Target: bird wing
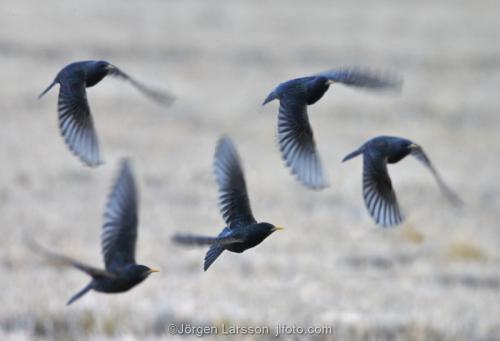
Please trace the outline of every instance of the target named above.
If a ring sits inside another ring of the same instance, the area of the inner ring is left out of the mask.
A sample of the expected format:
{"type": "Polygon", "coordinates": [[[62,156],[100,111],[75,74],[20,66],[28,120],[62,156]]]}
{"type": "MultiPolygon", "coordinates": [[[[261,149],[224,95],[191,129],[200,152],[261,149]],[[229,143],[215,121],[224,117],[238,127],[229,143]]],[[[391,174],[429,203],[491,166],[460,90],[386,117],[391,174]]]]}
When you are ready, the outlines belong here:
{"type": "MultiPolygon", "coordinates": [[[[204,271],[207,271],[208,269],[213,263],[221,254],[225,249],[225,246],[219,243],[216,243],[211,245],[205,256],[204,261],[204,266],[203,264],[204,271]]],[[[227,227],[226,227],[219,233],[218,238],[222,238],[227,236],[231,234],[231,230],[227,227]]]]}
{"type": "Polygon", "coordinates": [[[452,203],[456,205],[461,205],[462,203],[461,199],[445,184],[440,175],[434,167],[430,160],[424,151],[421,147],[417,145],[413,145],[413,147],[410,154],[420,161],[424,166],[430,170],[439,186],[441,190],[450,201],[452,203]]]}
{"type": "Polygon", "coordinates": [[[136,188],[132,171],[127,160],[123,160],[120,169],[109,196],[104,215],[104,223],[102,229],[101,243],[106,269],[113,269],[121,267],[125,265],[135,263],[135,249],[137,237],[137,231],[138,219],[137,215],[138,205],[138,201],[136,188]]]}
{"type": "Polygon", "coordinates": [[[363,195],[366,206],[370,214],[377,224],[384,226],[391,226],[399,224],[402,220],[402,216],[400,211],[395,192],[394,192],[387,168],[386,161],[381,155],[372,153],[365,151],[363,161],[363,195]]]}
{"type": "Polygon", "coordinates": [[[356,67],[346,68],[326,71],[318,74],[316,76],[324,77],[334,82],[336,82],[351,86],[360,87],[377,90],[400,90],[402,85],[402,79],[394,73],[377,71],[366,68],[356,67]]]}
{"type": "Polygon", "coordinates": [[[137,89],[145,95],[150,98],[164,105],[171,105],[175,99],[175,97],[168,93],[157,90],[147,86],[133,78],[114,65],[110,64],[108,67],[108,75],[114,76],[125,80],[129,82],[137,89]]]}
{"type": "Polygon", "coordinates": [[[287,166],[300,182],[309,188],[319,190],[328,186],[328,182],[323,170],[321,160],[314,141],[312,129],[309,122],[306,103],[293,97],[292,95],[285,95],[280,99],[280,103],[278,119],[278,137],[281,154],[287,166]]]}
{"type": "Polygon", "coordinates": [[[214,159],[214,172],[216,180],[219,186],[219,209],[227,225],[231,228],[242,227],[256,223],[252,213],[248,196],[243,172],[240,160],[234,145],[230,138],[224,137],[218,141],[214,159]]]}
{"type": "Polygon", "coordinates": [[[67,266],[71,266],[76,268],[86,273],[94,278],[99,277],[116,278],[115,274],[99,268],[93,267],[71,258],[66,256],[55,253],[45,248],[34,241],[28,240],[28,244],[32,250],[43,254],[52,260],[63,265],[67,266]]]}
{"type": "Polygon", "coordinates": [[[94,167],[100,165],[102,162],[99,150],[99,145],[90,110],[87,99],[84,78],[80,72],[69,75],[63,75],[59,78],[60,88],[58,100],[58,111],[60,131],[66,143],[72,152],[84,163],[89,166],[94,167]]]}

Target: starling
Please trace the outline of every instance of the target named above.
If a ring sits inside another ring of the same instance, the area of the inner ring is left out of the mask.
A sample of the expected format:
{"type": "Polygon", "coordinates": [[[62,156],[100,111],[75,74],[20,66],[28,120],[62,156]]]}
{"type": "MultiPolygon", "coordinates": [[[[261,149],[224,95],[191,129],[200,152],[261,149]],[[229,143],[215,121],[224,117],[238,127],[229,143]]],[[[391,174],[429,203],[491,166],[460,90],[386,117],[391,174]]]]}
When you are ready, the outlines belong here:
{"type": "Polygon", "coordinates": [[[224,250],[239,253],[256,246],[274,232],[283,228],[264,222],[258,223],[253,216],[248,198],[244,176],[239,157],[231,139],[224,137],[219,140],[216,148],[214,164],[214,172],[219,188],[219,205],[220,211],[227,225],[217,237],[210,237],[178,234],[173,237],[173,241],[181,244],[194,245],[210,245],[204,261],[205,272],[224,250]]]}
{"type": "Polygon", "coordinates": [[[366,206],[370,214],[377,224],[385,227],[397,225],[403,220],[394,190],[387,169],[387,163],[392,164],[398,162],[410,154],[416,158],[431,171],[442,191],[453,204],[460,204],[461,202],[457,195],[452,192],[445,184],[427,156],[421,147],[408,139],[397,137],[381,136],[372,139],[363,144],[360,148],[347,155],[343,160],[344,162],[353,158],[361,154],[363,155],[363,195],[366,206]]]}
{"type": "Polygon", "coordinates": [[[341,83],[345,85],[377,90],[390,89],[399,89],[401,85],[401,80],[393,74],[376,72],[357,67],[327,71],[311,76],[293,79],[280,84],[270,93],[263,103],[263,105],[276,99],[280,102],[278,118],[278,140],[281,153],[286,165],[301,183],[311,189],[319,190],[328,186],[328,181],[323,169],[319,154],[317,151],[312,129],[310,125],[307,110],[307,106],[315,103],[320,99],[333,83],[341,83]]]}
{"type": "Polygon", "coordinates": [[[127,161],[123,161],[120,172],[109,196],[105,211],[101,239],[102,252],[106,269],[95,268],[65,256],[54,253],[34,244],[35,248],[57,261],[74,267],[88,274],[93,279],[83,289],[69,299],[67,306],[74,302],[91,290],[106,293],[117,293],[127,291],[144,280],[152,273],[159,271],[143,265],[136,264],[135,257],[135,249],[137,237],[137,230],[138,220],[137,213],[138,199],[132,171],[127,161]]]}
{"type": "Polygon", "coordinates": [[[106,61],[81,61],[72,63],[64,67],[57,75],[52,83],[39,95],[39,99],[48,92],[54,85],[59,84],[60,86],[58,101],[58,112],[60,132],[69,148],[83,163],[91,167],[95,167],[102,164],[98,140],[87,98],[86,89],[95,85],[108,75],[115,76],[130,82],[135,87],[145,95],[163,104],[168,105],[173,101],[173,97],[168,94],[161,93],[142,84],[122,71],[122,70],[106,61]]]}

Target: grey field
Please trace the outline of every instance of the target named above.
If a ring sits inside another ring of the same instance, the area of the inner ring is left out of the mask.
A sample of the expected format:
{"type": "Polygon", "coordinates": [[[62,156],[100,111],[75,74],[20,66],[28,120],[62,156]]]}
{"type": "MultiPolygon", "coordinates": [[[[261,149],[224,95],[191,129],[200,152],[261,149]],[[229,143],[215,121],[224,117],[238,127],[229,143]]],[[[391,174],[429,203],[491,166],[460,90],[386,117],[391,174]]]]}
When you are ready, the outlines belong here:
{"type": "Polygon", "coordinates": [[[270,327],[272,334],[277,325],[332,327],[332,332],[311,339],[384,340],[463,340],[500,339],[500,46],[500,2],[496,1],[345,1],[193,1],[28,1],[3,0],[0,13],[0,119],[0,290],[0,339],[149,339],[167,337],[170,325],[270,327]],[[330,187],[320,192],[307,190],[290,175],[281,158],[276,136],[277,102],[261,107],[262,101],[279,82],[345,65],[364,65],[404,74],[402,94],[375,94],[334,84],[322,100],[309,108],[309,116],[330,187]],[[33,251],[24,242],[29,237],[57,252],[98,267],[102,263],[99,246],[103,210],[119,158],[127,156],[132,160],[140,196],[137,259],[162,271],[127,293],[117,295],[89,294],[68,308],[65,301],[87,281],[85,274],[53,263],[33,251]],[[225,133],[238,145],[254,214],[286,228],[262,244],[235,257],[220,257],[205,274],[202,267],[205,248],[184,249],[170,242],[176,232],[215,235],[225,226],[217,207],[217,185],[211,169],[216,140],[225,133]],[[110,78],[87,90],[95,126],[105,150],[103,166],[93,169],[84,166],[67,149],[57,127],[57,91],[50,92],[41,100],[36,99],[63,66],[75,60],[104,59],[123,68],[137,79],[175,94],[176,102],[168,109],[149,101],[127,84],[110,78]],[[403,136],[422,145],[447,184],[466,202],[463,207],[450,206],[428,171],[413,157],[388,168],[405,218],[401,226],[385,229],[373,224],[362,199],[362,158],[341,164],[342,158],[370,138],[380,135],[403,136]]]}

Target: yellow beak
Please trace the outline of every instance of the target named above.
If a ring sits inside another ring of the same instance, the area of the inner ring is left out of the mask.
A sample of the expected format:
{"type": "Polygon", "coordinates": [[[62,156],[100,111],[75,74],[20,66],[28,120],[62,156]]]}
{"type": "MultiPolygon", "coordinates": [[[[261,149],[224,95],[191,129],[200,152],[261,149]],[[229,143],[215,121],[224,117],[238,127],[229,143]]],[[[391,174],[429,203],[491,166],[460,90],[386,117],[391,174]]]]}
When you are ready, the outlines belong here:
{"type": "Polygon", "coordinates": [[[150,269],[148,273],[161,272],[159,270],[155,269],[150,269]]]}
{"type": "Polygon", "coordinates": [[[413,143],[411,144],[410,144],[409,148],[411,149],[415,149],[419,148],[419,145],[413,143]]]}
{"type": "Polygon", "coordinates": [[[284,227],[279,226],[275,226],[273,230],[273,231],[284,230],[284,227]]]}

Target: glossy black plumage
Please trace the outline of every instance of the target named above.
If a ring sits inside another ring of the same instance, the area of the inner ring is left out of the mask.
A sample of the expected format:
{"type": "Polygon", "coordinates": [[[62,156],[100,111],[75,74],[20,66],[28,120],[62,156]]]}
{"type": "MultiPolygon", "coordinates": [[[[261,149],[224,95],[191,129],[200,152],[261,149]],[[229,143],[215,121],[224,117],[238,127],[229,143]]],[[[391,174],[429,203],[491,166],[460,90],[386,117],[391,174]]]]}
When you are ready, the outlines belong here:
{"type": "Polygon", "coordinates": [[[174,241],[181,244],[192,245],[211,245],[206,255],[204,265],[205,272],[224,250],[240,253],[259,244],[272,233],[280,228],[268,223],[258,223],[253,216],[248,198],[244,176],[238,154],[232,142],[229,138],[221,138],[217,145],[214,163],[214,172],[219,188],[219,205],[220,211],[227,225],[217,237],[212,237],[193,235],[178,234],[173,237],[174,241]]]}
{"type": "Polygon", "coordinates": [[[171,95],[159,92],[146,86],[132,78],[117,67],[105,61],[82,61],[69,64],[59,71],[51,85],[39,95],[39,99],[55,85],[59,83],[60,87],[58,101],[58,110],[60,131],[69,149],[85,164],[92,167],[98,166],[102,161],[97,134],[94,125],[93,120],[87,98],[86,89],[95,85],[108,75],[114,76],[128,81],[141,92],[147,96],[163,104],[169,105],[174,99],[171,95]]]}
{"type": "Polygon", "coordinates": [[[264,105],[273,100],[278,99],[280,103],[278,118],[278,140],[282,156],[287,166],[300,182],[309,188],[319,190],[329,186],[316,145],[308,117],[307,106],[316,103],[324,94],[332,83],[341,83],[345,85],[377,90],[390,89],[399,89],[401,85],[401,80],[392,74],[376,72],[367,69],[357,68],[347,68],[345,69],[333,70],[324,72],[311,76],[294,79],[282,83],[270,93],[263,103],[264,105]]]}
{"type": "Polygon", "coordinates": [[[363,154],[363,195],[366,206],[370,214],[377,224],[384,226],[392,226],[400,224],[403,219],[387,168],[387,163],[392,164],[400,161],[408,155],[412,155],[420,161],[431,171],[442,191],[452,203],[456,204],[460,203],[460,199],[447,187],[423,150],[420,146],[407,139],[397,137],[385,136],[381,136],[372,139],[363,144],[361,147],[344,157],[343,162],[351,159],[359,155],[363,154]]]}
{"type": "Polygon", "coordinates": [[[106,293],[117,293],[127,291],[144,280],[153,272],[158,272],[143,265],[136,264],[135,257],[135,251],[137,236],[137,228],[138,222],[137,215],[138,203],[137,192],[132,171],[127,161],[123,161],[117,178],[109,196],[105,211],[101,240],[102,253],[104,258],[105,270],[89,266],[71,258],[57,254],[35,245],[36,248],[52,258],[64,264],[70,265],[88,274],[93,279],[83,289],[72,297],[67,304],[71,304],[90,290],[106,293]]]}

